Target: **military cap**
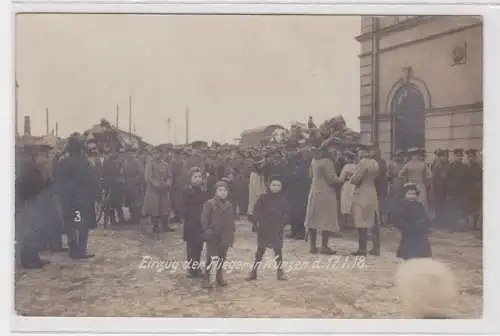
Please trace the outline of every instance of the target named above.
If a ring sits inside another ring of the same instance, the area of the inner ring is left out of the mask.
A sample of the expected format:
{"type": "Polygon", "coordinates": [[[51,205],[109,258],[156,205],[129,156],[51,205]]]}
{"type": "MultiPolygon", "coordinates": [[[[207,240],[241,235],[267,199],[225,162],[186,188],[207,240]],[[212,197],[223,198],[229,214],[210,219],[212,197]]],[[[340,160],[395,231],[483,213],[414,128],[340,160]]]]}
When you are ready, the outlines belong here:
{"type": "Polygon", "coordinates": [[[456,148],[458,149],[454,149],[453,152],[454,155],[463,155],[464,153],[464,149],[460,148],[456,148]]]}
{"type": "Polygon", "coordinates": [[[408,149],[408,154],[417,154],[423,152],[423,149],[418,147],[413,147],[408,149]]]}
{"type": "Polygon", "coordinates": [[[473,148],[469,149],[466,151],[466,154],[471,155],[477,155],[478,150],[476,149],[471,149],[473,148]]]}
{"type": "Polygon", "coordinates": [[[348,157],[353,158],[357,155],[355,152],[348,150],[346,151],[344,151],[344,155],[348,157]]]}
{"type": "Polygon", "coordinates": [[[400,156],[405,154],[405,152],[403,150],[399,149],[395,151],[395,156],[400,156]]]}

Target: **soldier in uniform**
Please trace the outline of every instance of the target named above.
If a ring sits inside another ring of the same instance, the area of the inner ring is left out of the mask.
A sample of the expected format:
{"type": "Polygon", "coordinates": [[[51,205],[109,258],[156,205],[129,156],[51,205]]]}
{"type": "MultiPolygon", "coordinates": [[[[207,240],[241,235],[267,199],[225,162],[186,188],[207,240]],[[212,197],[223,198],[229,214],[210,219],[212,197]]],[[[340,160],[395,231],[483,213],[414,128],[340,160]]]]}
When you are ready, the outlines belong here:
{"type": "Polygon", "coordinates": [[[383,219],[386,214],[386,210],[387,206],[386,200],[388,192],[388,168],[385,160],[381,157],[381,153],[378,148],[375,152],[375,159],[379,166],[379,174],[375,181],[376,191],[377,189],[377,195],[379,202],[379,211],[381,223],[379,224],[383,225],[385,221],[383,219]]]}
{"type": "Polygon", "coordinates": [[[139,159],[136,155],[134,150],[129,150],[123,161],[121,169],[121,175],[123,176],[124,182],[123,188],[125,201],[126,206],[130,209],[131,218],[130,219],[131,224],[139,224],[141,217],[141,211],[143,203],[143,195],[142,191],[144,175],[144,170],[139,159]]]}
{"type": "Polygon", "coordinates": [[[106,222],[110,220],[112,225],[124,222],[124,216],[122,208],[122,183],[120,179],[121,164],[118,153],[112,153],[104,160],[102,172],[105,193],[108,199],[109,205],[110,205],[109,210],[105,215],[104,221],[106,222]],[[118,212],[118,222],[116,221],[115,212],[118,212]]]}
{"type": "Polygon", "coordinates": [[[92,213],[91,208],[93,205],[91,201],[93,189],[92,186],[92,171],[88,160],[84,152],[84,146],[83,141],[78,134],[73,134],[69,137],[66,151],[69,155],[63,158],[59,163],[59,177],[60,181],[56,184],[60,187],[59,193],[61,202],[62,214],[67,233],[69,249],[69,257],[76,259],[85,259],[94,256],[86,253],[89,227],[95,221],[95,217],[91,219],[92,213]]]}
{"type": "Polygon", "coordinates": [[[160,150],[157,148],[152,158],[147,163],[145,171],[145,180],[147,184],[146,194],[145,194],[143,211],[144,215],[149,216],[153,222],[155,233],[160,231],[160,222],[163,226],[164,231],[171,231],[168,226],[169,218],[171,210],[170,195],[170,191],[172,183],[172,177],[169,165],[160,159],[160,150]]]}
{"type": "Polygon", "coordinates": [[[21,266],[27,269],[41,268],[45,265],[49,263],[49,261],[41,259],[39,253],[43,247],[43,232],[44,228],[40,226],[39,209],[37,199],[40,194],[45,187],[45,182],[40,168],[36,163],[33,156],[24,149],[16,152],[15,196],[15,229],[16,247],[18,248],[21,266]]]}
{"type": "Polygon", "coordinates": [[[465,219],[466,214],[467,198],[468,186],[467,188],[468,169],[467,165],[463,162],[464,154],[464,150],[460,148],[453,150],[454,159],[451,163],[446,175],[444,183],[445,184],[446,202],[446,222],[451,228],[459,225],[461,221],[465,219]]]}
{"type": "Polygon", "coordinates": [[[290,217],[291,231],[287,238],[302,240],[305,238],[305,229],[304,225],[309,191],[309,167],[307,159],[304,156],[302,152],[297,152],[289,161],[290,178],[284,183],[288,184],[286,194],[290,209],[290,217]]]}
{"type": "Polygon", "coordinates": [[[482,208],[482,180],[483,174],[482,165],[478,162],[476,149],[470,149],[466,151],[468,159],[468,175],[467,182],[469,183],[468,198],[468,207],[470,219],[471,219],[473,228],[477,230],[481,224],[479,221],[480,215],[482,208]]]}
{"type": "Polygon", "coordinates": [[[446,154],[444,150],[438,149],[436,152],[436,158],[433,163],[432,168],[432,185],[431,189],[432,201],[432,206],[435,216],[435,223],[438,225],[443,225],[445,220],[444,215],[446,213],[445,209],[446,205],[446,192],[445,179],[450,165],[446,154]]]}

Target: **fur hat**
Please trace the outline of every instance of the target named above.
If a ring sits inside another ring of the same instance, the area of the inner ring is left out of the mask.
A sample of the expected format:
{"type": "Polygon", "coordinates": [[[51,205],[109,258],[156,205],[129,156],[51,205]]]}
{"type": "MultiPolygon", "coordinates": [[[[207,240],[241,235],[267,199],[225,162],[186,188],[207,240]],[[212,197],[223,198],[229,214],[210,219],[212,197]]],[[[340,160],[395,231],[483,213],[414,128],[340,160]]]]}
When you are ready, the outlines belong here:
{"type": "Polygon", "coordinates": [[[224,181],[220,180],[222,181],[218,181],[215,185],[215,188],[213,189],[217,190],[219,187],[223,187],[226,188],[227,191],[229,189],[228,184],[224,181]]]}
{"type": "Polygon", "coordinates": [[[403,308],[403,314],[408,318],[450,318],[452,317],[448,311],[449,307],[454,304],[458,297],[458,290],[455,278],[450,269],[444,264],[430,258],[418,258],[409,260],[399,265],[395,280],[403,308]]]}
{"type": "Polygon", "coordinates": [[[276,174],[274,174],[270,176],[268,180],[268,184],[269,184],[273,181],[278,181],[282,183],[283,185],[283,180],[280,175],[276,174]]]}
{"type": "Polygon", "coordinates": [[[188,179],[191,180],[192,176],[196,173],[201,172],[201,169],[199,167],[195,166],[192,167],[188,170],[187,175],[188,179]]]}

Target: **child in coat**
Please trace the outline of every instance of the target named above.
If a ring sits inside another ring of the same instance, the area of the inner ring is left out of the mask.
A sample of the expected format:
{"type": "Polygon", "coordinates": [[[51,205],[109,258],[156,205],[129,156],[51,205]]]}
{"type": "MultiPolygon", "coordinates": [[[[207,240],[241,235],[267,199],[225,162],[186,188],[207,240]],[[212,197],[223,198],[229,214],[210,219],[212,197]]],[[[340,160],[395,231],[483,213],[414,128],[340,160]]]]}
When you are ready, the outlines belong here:
{"type": "Polygon", "coordinates": [[[227,286],[227,282],[223,279],[223,265],[227,255],[228,248],[232,246],[234,242],[235,222],[235,214],[232,203],[227,200],[228,192],[228,185],[223,181],[218,181],[215,186],[215,194],[213,198],[204,203],[201,218],[201,222],[203,227],[204,239],[206,243],[207,253],[206,270],[203,280],[203,288],[211,288],[210,275],[212,269],[216,267],[216,282],[218,286],[227,286]]]}
{"type": "Polygon", "coordinates": [[[180,208],[180,214],[183,220],[183,238],[186,243],[188,266],[188,277],[193,278],[197,278],[201,276],[200,262],[203,245],[203,230],[201,220],[202,207],[208,198],[207,193],[203,190],[202,185],[203,179],[200,167],[192,167],[188,172],[188,180],[189,184],[182,194],[182,200],[180,208]]]}
{"type": "Polygon", "coordinates": [[[403,186],[404,198],[397,210],[393,213],[393,217],[395,225],[401,232],[401,240],[397,252],[397,257],[406,260],[416,258],[428,258],[432,257],[431,248],[428,236],[429,230],[429,219],[423,204],[418,199],[420,190],[416,184],[412,183],[408,183],[403,186]]]}
{"type": "Polygon", "coordinates": [[[256,203],[253,213],[253,219],[254,223],[257,227],[257,250],[253,267],[250,273],[246,279],[248,281],[257,280],[257,268],[261,262],[267,248],[273,248],[277,267],[277,279],[282,281],[287,279],[284,274],[282,267],[282,261],[283,231],[284,226],[288,221],[288,209],[286,197],[281,192],[283,184],[279,176],[274,175],[270,177],[268,185],[268,190],[266,194],[260,196],[256,203]]]}

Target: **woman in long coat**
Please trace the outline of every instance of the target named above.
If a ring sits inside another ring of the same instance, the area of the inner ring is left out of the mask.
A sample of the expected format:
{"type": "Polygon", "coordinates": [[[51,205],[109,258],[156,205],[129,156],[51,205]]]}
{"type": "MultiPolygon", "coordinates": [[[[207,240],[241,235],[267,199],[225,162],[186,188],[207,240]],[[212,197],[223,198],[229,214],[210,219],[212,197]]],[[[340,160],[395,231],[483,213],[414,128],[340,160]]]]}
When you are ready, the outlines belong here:
{"type": "MultiPolygon", "coordinates": [[[[354,224],[358,231],[358,251],[353,253],[355,255],[367,255],[368,229],[372,228],[379,219],[379,202],[375,185],[375,181],[379,173],[379,166],[377,162],[374,158],[374,153],[360,151],[360,155],[361,159],[350,181],[355,186],[352,205],[354,221],[354,224]]],[[[373,246],[373,254],[378,254],[380,246],[378,234],[377,233],[373,246]]]]}
{"type": "Polygon", "coordinates": [[[343,227],[347,227],[352,223],[350,223],[352,212],[352,200],[354,189],[354,185],[350,183],[350,179],[354,173],[358,165],[355,162],[355,158],[356,154],[347,150],[344,154],[344,159],[346,162],[341,171],[339,178],[343,183],[340,195],[340,204],[341,212],[343,219],[343,227]]]}
{"type": "Polygon", "coordinates": [[[150,216],[155,226],[155,230],[159,230],[159,222],[170,216],[171,207],[169,194],[172,182],[171,174],[169,165],[165,162],[161,160],[158,153],[155,153],[154,157],[147,162],[145,173],[145,179],[147,186],[144,201],[143,212],[145,216],[150,216]]]}
{"type": "Polygon", "coordinates": [[[412,148],[408,150],[408,154],[410,155],[410,159],[400,171],[399,176],[402,180],[403,184],[406,183],[415,183],[420,191],[418,200],[423,204],[425,211],[429,214],[428,200],[427,193],[427,187],[432,179],[432,175],[430,170],[426,164],[422,159],[422,154],[423,150],[419,148],[412,148]]]}
{"type": "Polygon", "coordinates": [[[327,246],[329,237],[332,233],[340,233],[340,228],[338,222],[338,216],[337,195],[335,187],[342,182],[338,178],[334,167],[334,163],[330,160],[327,146],[323,144],[318,150],[316,154],[316,158],[311,164],[312,180],[308,200],[305,223],[305,228],[308,229],[308,237],[310,240],[310,253],[318,253],[316,242],[317,234],[320,230],[322,237],[320,253],[325,254],[334,254],[335,252],[327,246]]]}

